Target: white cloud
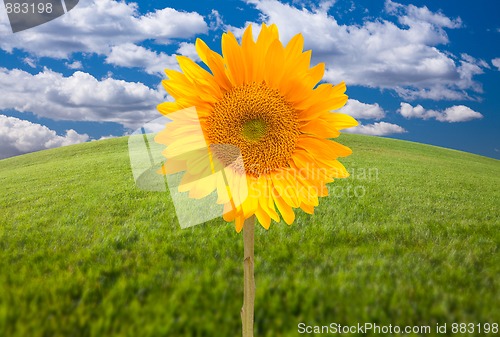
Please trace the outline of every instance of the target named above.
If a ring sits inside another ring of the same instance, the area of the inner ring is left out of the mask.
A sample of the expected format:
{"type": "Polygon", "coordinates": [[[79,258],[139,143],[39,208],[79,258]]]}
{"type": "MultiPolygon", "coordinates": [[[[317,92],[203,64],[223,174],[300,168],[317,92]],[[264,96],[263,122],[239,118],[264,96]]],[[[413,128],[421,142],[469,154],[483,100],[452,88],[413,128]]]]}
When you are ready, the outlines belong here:
{"type": "MultiPolygon", "coordinates": [[[[111,47],[111,51],[107,55],[105,62],[116,66],[141,68],[150,74],[154,74],[164,77],[164,69],[174,69],[179,70],[179,66],[175,55],[168,55],[162,52],[159,53],[141,46],[136,45],[132,43],[123,44],[111,47]]],[[[195,61],[201,61],[196,51],[195,45],[193,43],[181,42],[177,51],[178,54],[189,57],[195,61]]]]}
{"type": "Polygon", "coordinates": [[[412,89],[406,88],[398,87],[394,89],[402,98],[409,100],[415,100],[420,98],[424,99],[435,100],[456,100],[471,99],[471,97],[465,92],[452,89],[443,85],[436,85],[431,88],[424,88],[420,89],[410,88],[412,89]]]}
{"type": "Polygon", "coordinates": [[[201,61],[201,60],[196,50],[195,44],[191,43],[183,42],[179,44],[179,47],[177,51],[178,54],[188,57],[194,61],[197,62],[201,61]]]}
{"type": "Polygon", "coordinates": [[[418,105],[414,107],[407,103],[403,102],[402,102],[398,111],[403,117],[408,118],[417,118],[426,119],[430,118],[435,117],[435,115],[430,113],[423,108],[423,106],[419,105],[418,105]]]}
{"type": "MultiPolygon", "coordinates": [[[[332,8],[336,2],[336,0],[324,0],[320,2],[319,7],[320,10],[326,12],[332,8]]],[[[354,3],[351,4],[354,5],[354,3]]]]}
{"type": "Polygon", "coordinates": [[[60,58],[68,58],[74,52],[94,53],[105,55],[110,51],[111,47],[128,43],[137,43],[147,40],[154,40],[159,43],[170,43],[176,39],[183,39],[207,32],[209,27],[202,16],[195,12],[182,12],[168,7],[141,15],[138,10],[137,4],[111,0],[92,0],[90,1],[82,1],[72,10],[63,16],[36,28],[12,34],[10,28],[5,29],[7,23],[3,23],[2,34],[0,41],[0,48],[10,53],[15,48],[29,52],[33,55],[60,58]]]}
{"type": "Polygon", "coordinates": [[[149,74],[163,74],[164,68],[175,69],[179,69],[175,56],[168,55],[164,53],[159,53],[131,43],[126,43],[124,44],[118,45],[111,48],[111,51],[106,58],[106,63],[124,67],[135,67],[142,68],[149,74]]]}
{"type": "Polygon", "coordinates": [[[482,114],[473,110],[466,106],[462,105],[458,105],[447,108],[443,111],[442,115],[436,118],[441,121],[452,122],[463,122],[475,119],[479,119],[484,118],[482,114]]]}
{"type": "Polygon", "coordinates": [[[37,64],[36,66],[36,60],[33,58],[27,57],[26,56],[23,60],[24,63],[28,65],[32,68],[36,68],[37,64]]]}
{"type": "Polygon", "coordinates": [[[399,21],[403,24],[410,26],[414,24],[419,24],[423,22],[429,23],[435,26],[450,28],[459,28],[462,26],[462,22],[460,18],[454,19],[453,20],[440,13],[434,13],[426,7],[417,7],[411,4],[407,6],[394,2],[390,0],[386,0],[385,5],[386,11],[391,14],[400,16],[399,21]]]}
{"type": "Polygon", "coordinates": [[[70,63],[66,62],[65,65],[70,69],[82,69],[83,67],[81,62],[77,60],[74,61],[70,63]]]}
{"type": "Polygon", "coordinates": [[[0,159],[31,152],[85,142],[89,140],[88,134],[79,134],[75,131],[71,129],[66,131],[64,136],[57,135],[56,132],[43,125],[38,124],[12,117],[0,115],[0,159]]]}
{"type": "Polygon", "coordinates": [[[220,13],[216,10],[214,9],[213,8],[211,12],[208,16],[211,22],[210,23],[210,30],[216,30],[221,28],[224,26],[224,22],[222,17],[220,13]]]}
{"type": "MultiPolygon", "coordinates": [[[[344,80],[350,85],[359,85],[368,87],[394,90],[401,96],[407,99],[415,99],[421,97],[436,99],[458,99],[475,98],[470,95],[481,92],[481,86],[474,80],[474,76],[482,72],[481,68],[485,64],[470,62],[463,59],[455,62],[455,56],[439,50],[439,46],[450,43],[445,29],[456,29],[462,26],[461,20],[448,18],[444,14],[431,12],[427,7],[406,6],[390,1],[386,1],[386,11],[397,18],[398,24],[378,18],[354,25],[339,24],[336,19],[320,8],[311,9],[299,8],[274,0],[247,0],[261,12],[263,20],[269,23],[276,23],[280,29],[281,39],[286,42],[295,34],[303,33],[307,49],[312,49],[315,62],[325,62],[327,66],[326,79],[334,83],[344,80]]],[[[243,28],[230,28],[241,36],[243,28]]],[[[256,29],[260,24],[254,23],[256,29]]]]}
{"type": "Polygon", "coordinates": [[[477,65],[481,68],[485,68],[490,69],[490,67],[488,63],[485,60],[481,59],[474,58],[474,57],[466,53],[462,53],[461,56],[462,60],[463,60],[471,64],[473,64],[477,65]]]}
{"type": "Polygon", "coordinates": [[[47,69],[35,75],[16,69],[10,70],[0,67],[0,87],[4,88],[0,102],[0,110],[13,109],[22,112],[31,112],[41,117],[45,117],[58,120],[116,122],[131,128],[157,117],[156,105],[165,100],[165,94],[161,91],[152,89],[141,83],[131,82],[109,78],[99,80],[87,73],[79,71],[66,78],[61,74],[47,69]]]}
{"type": "Polygon", "coordinates": [[[491,62],[493,65],[494,66],[500,71],[500,58],[495,58],[491,60],[491,62]]]}
{"type": "Polygon", "coordinates": [[[404,128],[396,124],[389,123],[385,122],[377,122],[373,124],[361,125],[351,128],[345,130],[345,132],[349,133],[362,134],[378,136],[383,136],[392,134],[396,134],[408,132],[404,128]]]}
{"type": "Polygon", "coordinates": [[[100,137],[100,138],[96,140],[91,140],[93,141],[97,141],[109,139],[115,138],[118,136],[112,135],[111,134],[109,135],[100,137]]]}
{"type": "Polygon", "coordinates": [[[384,110],[380,107],[378,103],[370,104],[363,103],[357,100],[353,99],[349,99],[346,105],[338,111],[347,114],[355,118],[362,119],[379,119],[384,118],[385,114],[384,110]]]}
{"type": "Polygon", "coordinates": [[[473,110],[466,106],[462,105],[458,105],[447,108],[443,111],[431,110],[426,110],[422,105],[418,105],[414,107],[408,103],[402,102],[398,111],[400,114],[406,118],[417,118],[426,120],[432,118],[442,122],[462,122],[469,121],[475,119],[479,119],[484,118],[482,114],[473,110]]]}

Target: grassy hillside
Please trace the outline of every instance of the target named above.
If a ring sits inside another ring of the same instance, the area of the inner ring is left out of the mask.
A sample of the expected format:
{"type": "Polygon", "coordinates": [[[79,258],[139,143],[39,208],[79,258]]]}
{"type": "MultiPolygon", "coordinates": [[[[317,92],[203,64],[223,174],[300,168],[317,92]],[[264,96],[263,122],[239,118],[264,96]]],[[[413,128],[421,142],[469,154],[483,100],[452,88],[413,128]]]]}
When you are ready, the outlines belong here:
{"type": "MultiPolygon", "coordinates": [[[[238,336],[240,332],[240,310],[242,302],[242,236],[220,219],[181,231],[167,194],[142,191],[136,188],[130,171],[126,137],[40,152],[0,161],[0,336],[238,336]]],[[[381,325],[425,325],[448,324],[448,335],[453,322],[478,323],[500,323],[500,256],[499,249],[500,161],[456,151],[402,141],[357,135],[343,135],[339,140],[353,148],[354,154],[343,161],[353,176],[334,183],[331,196],[322,200],[313,217],[299,211],[295,225],[273,224],[268,232],[260,227],[256,230],[256,336],[298,336],[297,327],[300,321],[310,325],[373,323],[381,325]]]]}

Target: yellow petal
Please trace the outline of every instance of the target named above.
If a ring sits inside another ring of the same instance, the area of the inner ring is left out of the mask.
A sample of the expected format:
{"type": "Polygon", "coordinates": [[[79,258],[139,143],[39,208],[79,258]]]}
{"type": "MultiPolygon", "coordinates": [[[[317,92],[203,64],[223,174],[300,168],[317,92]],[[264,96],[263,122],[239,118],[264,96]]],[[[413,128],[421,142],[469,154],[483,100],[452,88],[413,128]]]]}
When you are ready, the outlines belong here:
{"type": "Polygon", "coordinates": [[[256,178],[249,176],[246,177],[247,185],[247,189],[246,198],[244,202],[242,204],[243,215],[247,218],[254,214],[258,206],[258,196],[255,192],[253,184],[257,182],[256,178]]]}
{"type": "Polygon", "coordinates": [[[233,85],[238,86],[244,84],[245,80],[245,67],[243,55],[241,48],[233,34],[229,32],[222,35],[222,50],[227,70],[228,77],[233,85]]]}
{"type": "Polygon", "coordinates": [[[314,214],[314,206],[309,205],[302,203],[300,206],[301,209],[305,212],[309,214],[314,214]]]}
{"type": "Polygon", "coordinates": [[[303,50],[304,43],[304,39],[302,35],[300,33],[296,35],[290,40],[285,48],[285,52],[287,59],[289,59],[296,56],[301,54],[303,50]]]}
{"type": "Polygon", "coordinates": [[[312,136],[300,135],[296,146],[305,150],[311,154],[314,158],[319,157],[329,159],[335,159],[338,157],[344,157],[349,155],[353,152],[349,148],[343,145],[333,141],[325,139],[312,136]]]}
{"type": "Polygon", "coordinates": [[[324,114],[320,117],[323,119],[334,126],[337,130],[341,130],[347,128],[353,127],[358,125],[358,122],[352,117],[346,114],[333,112],[329,112],[329,113],[324,114]]]}
{"type": "Polygon", "coordinates": [[[311,84],[315,85],[316,84],[323,78],[325,70],[325,63],[320,63],[315,66],[311,68],[310,69],[308,73],[309,79],[311,83],[311,84]]]}
{"type": "Polygon", "coordinates": [[[235,219],[236,213],[236,209],[233,205],[233,204],[229,202],[225,204],[224,203],[223,216],[224,220],[227,222],[231,222],[235,219]]]}
{"type": "Polygon", "coordinates": [[[186,96],[196,96],[193,93],[195,88],[193,84],[191,83],[187,83],[170,80],[163,80],[161,83],[164,88],[172,97],[176,98],[176,99],[181,97],[186,98],[186,96]]]}
{"type": "Polygon", "coordinates": [[[255,57],[256,45],[253,39],[252,25],[249,25],[245,30],[242,37],[242,41],[241,45],[243,53],[244,60],[246,72],[245,77],[245,82],[251,82],[254,70],[254,65],[253,65],[255,57]]]}
{"type": "Polygon", "coordinates": [[[186,162],[184,161],[178,161],[174,159],[167,159],[167,160],[162,167],[161,174],[173,174],[187,170],[186,169],[186,162]]]}
{"type": "Polygon", "coordinates": [[[205,42],[200,39],[196,39],[196,49],[198,54],[204,63],[208,66],[212,73],[217,84],[225,91],[229,90],[232,86],[226,74],[225,69],[224,62],[222,56],[217,53],[213,51],[207,46],[205,42]]]}
{"type": "Polygon", "coordinates": [[[273,198],[274,200],[278,209],[282,216],[284,220],[288,225],[292,224],[295,218],[295,214],[291,206],[284,201],[281,197],[274,193],[273,198]]]}
{"type": "Polygon", "coordinates": [[[217,203],[220,204],[225,204],[229,202],[230,200],[230,196],[228,190],[228,188],[226,184],[221,171],[220,171],[216,173],[217,177],[217,192],[218,196],[217,203]]]}
{"type": "Polygon", "coordinates": [[[245,219],[243,215],[237,215],[235,219],[235,228],[238,234],[239,233],[240,233],[243,228],[245,219]]]}
{"type": "Polygon", "coordinates": [[[182,155],[187,156],[192,159],[195,154],[191,151],[206,148],[206,144],[205,139],[198,134],[194,134],[180,138],[168,146],[166,150],[162,153],[168,158],[171,158],[182,155]]]}
{"type": "Polygon", "coordinates": [[[270,87],[275,89],[279,89],[284,75],[285,75],[283,66],[285,58],[284,48],[279,40],[274,40],[269,48],[265,58],[265,81],[270,87]]]}
{"type": "Polygon", "coordinates": [[[298,207],[300,203],[298,201],[294,192],[294,186],[289,184],[288,180],[286,178],[286,174],[284,170],[281,170],[276,173],[272,173],[271,176],[272,182],[275,190],[287,204],[294,207],[298,207]]]}
{"type": "Polygon", "coordinates": [[[198,89],[198,95],[207,101],[215,103],[222,98],[222,94],[220,88],[215,80],[211,74],[187,57],[183,56],[177,56],[177,60],[182,70],[185,75],[191,82],[196,84],[198,89]],[[200,89],[206,95],[200,95],[200,89]]]}
{"type": "Polygon", "coordinates": [[[299,119],[311,119],[315,118],[320,114],[330,110],[336,110],[342,107],[347,101],[348,96],[342,93],[345,91],[345,83],[343,82],[338,85],[334,86],[330,84],[321,84],[315,89],[311,95],[301,102],[296,104],[296,109],[303,110],[299,114],[299,119]]]}
{"type": "Polygon", "coordinates": [[[275,25],[267,26],[263,24],[260,32],[257,38],[254,56],[253,67],[253,75],[251,80],[259,83],[265,79],[265,59],[269,48],[273,42],[279,38],[277,29],[275,25]]]}
{"type": "Polygon", "coordinates": [[[270,225],[271,218],[267,212],[262,209],[263,208],[258,207],[256,210],[255,214],[260,224],[267,230],[269,229],[270,225]]]}
{"type": "Polygon", "coordinates": [[[177,102],[164,102],[157,105],[157,109],[161,114],[166,115],[170,114],[170,113],[178,111],[182,109],[178,104],[177,102]]]}
{"type": "Polygon", "coordinates": [[[279,223],[279,216],[275,209],[273,200],[272,199],[271,190],[268,185],[270,185],[266,176],[262,175],[257,179],[258,184],[258,188],[260,189],[259,195],[260,193],[259,202],[259,207],[265,212],[274,220],[279,223]]]}
{"type": "Polygon", "coordinates": [[[317,135],[318,137],[327,138],[333,138],[337,137],[341,134],[335,127],[333,123],[328,123],[328,121],[321,119],[315,119],[301,122],[300,130],[304,133],[308,133],[313,135],[317,135]]]}
{"type": "Polygon", "coordinates": [[[216,186],[216,179],[214,175],[210,175],[196,181],[196,182],[189,191],[189,197],[195,199],[201,199],[207,196],[215,190],[216,186]]]}

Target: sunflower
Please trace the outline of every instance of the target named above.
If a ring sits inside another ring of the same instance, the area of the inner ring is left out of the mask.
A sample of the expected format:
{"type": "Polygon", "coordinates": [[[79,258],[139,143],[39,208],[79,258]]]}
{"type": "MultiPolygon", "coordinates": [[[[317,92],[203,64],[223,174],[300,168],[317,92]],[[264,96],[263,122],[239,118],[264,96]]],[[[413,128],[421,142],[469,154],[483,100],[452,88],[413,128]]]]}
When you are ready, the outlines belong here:
{"type": "Polygon", "coordinates": [[[179,190],[188,192],[191,198],[203,198],[214,191],[218,193],[218,203],[224,205],[224,219],[229,222],[235,221],[236,231],[241,231],[245,219],[255,215],[262,226],[268,230],[272,219],[278,223],[281,216],[287,224],[292,224],[295,218],[294,207],[312,215],[319,197],[328,195],[326,184],[337,178],[345,178],[349,174],[337,158],[350,155],[352,151],[347,147],[329,139],[340,136],[339,130],[357,125],[356,121],[348,115],[331,111],[341,108],[347,101],[345,82],[335,85],[325,83],[319,84],[325,72],[324,62],[310,68],[311,50],[303,51],[303,38],[301,34],[295,35],[285,47],[280,41],[277,26],[263,24],[255,42],[251,25],[245,30],[240,45],[231,31],[222,35],[222,55],[213,51],[199,38],[196,42],[196,51],[208,70],[183,55],[177,57],[181,71],[166,70],[167,79],[162,82],[165,89],[176,101],[160,103],[157,110],[173,120],[154,140],[168,146],[162,154],[167,158],[162,172],[167,174],[185,171],[179,190]]]}

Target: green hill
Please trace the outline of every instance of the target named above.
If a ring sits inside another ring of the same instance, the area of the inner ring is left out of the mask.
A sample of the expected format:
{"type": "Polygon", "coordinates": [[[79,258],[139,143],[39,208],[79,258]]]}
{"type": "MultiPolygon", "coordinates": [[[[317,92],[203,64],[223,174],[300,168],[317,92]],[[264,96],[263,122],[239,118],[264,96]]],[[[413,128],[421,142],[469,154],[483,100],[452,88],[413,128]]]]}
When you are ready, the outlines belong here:
{"type": "MultiPolygon", "coordinates": [[[[38,152],[0,161],[0,336],[240,336],[240,310],[243,296],[242,237],[220,219],[182,231],[178,225],[173,207],[166,193],[146,192],[136,188],[130,171],[126,137],[38,152]]],[[[436,324],[446,324],[450,335],[453,323],[500,323],[500,258],[499,249],[500,161],[457,151],[403,141],[358,135],[342,135],[340,141],[353,149],[354,154],[343,161],[352,174],[350,178],[333,182],[332,196],[322,199],[313,217],[300,212],[294,225],[272,224],[269,232],[260,227],[256,231],[256,336],[299,336],[297,324],[315,325],[373,323],[380,325],[429,325],[435,331],[436,324]]]]}

